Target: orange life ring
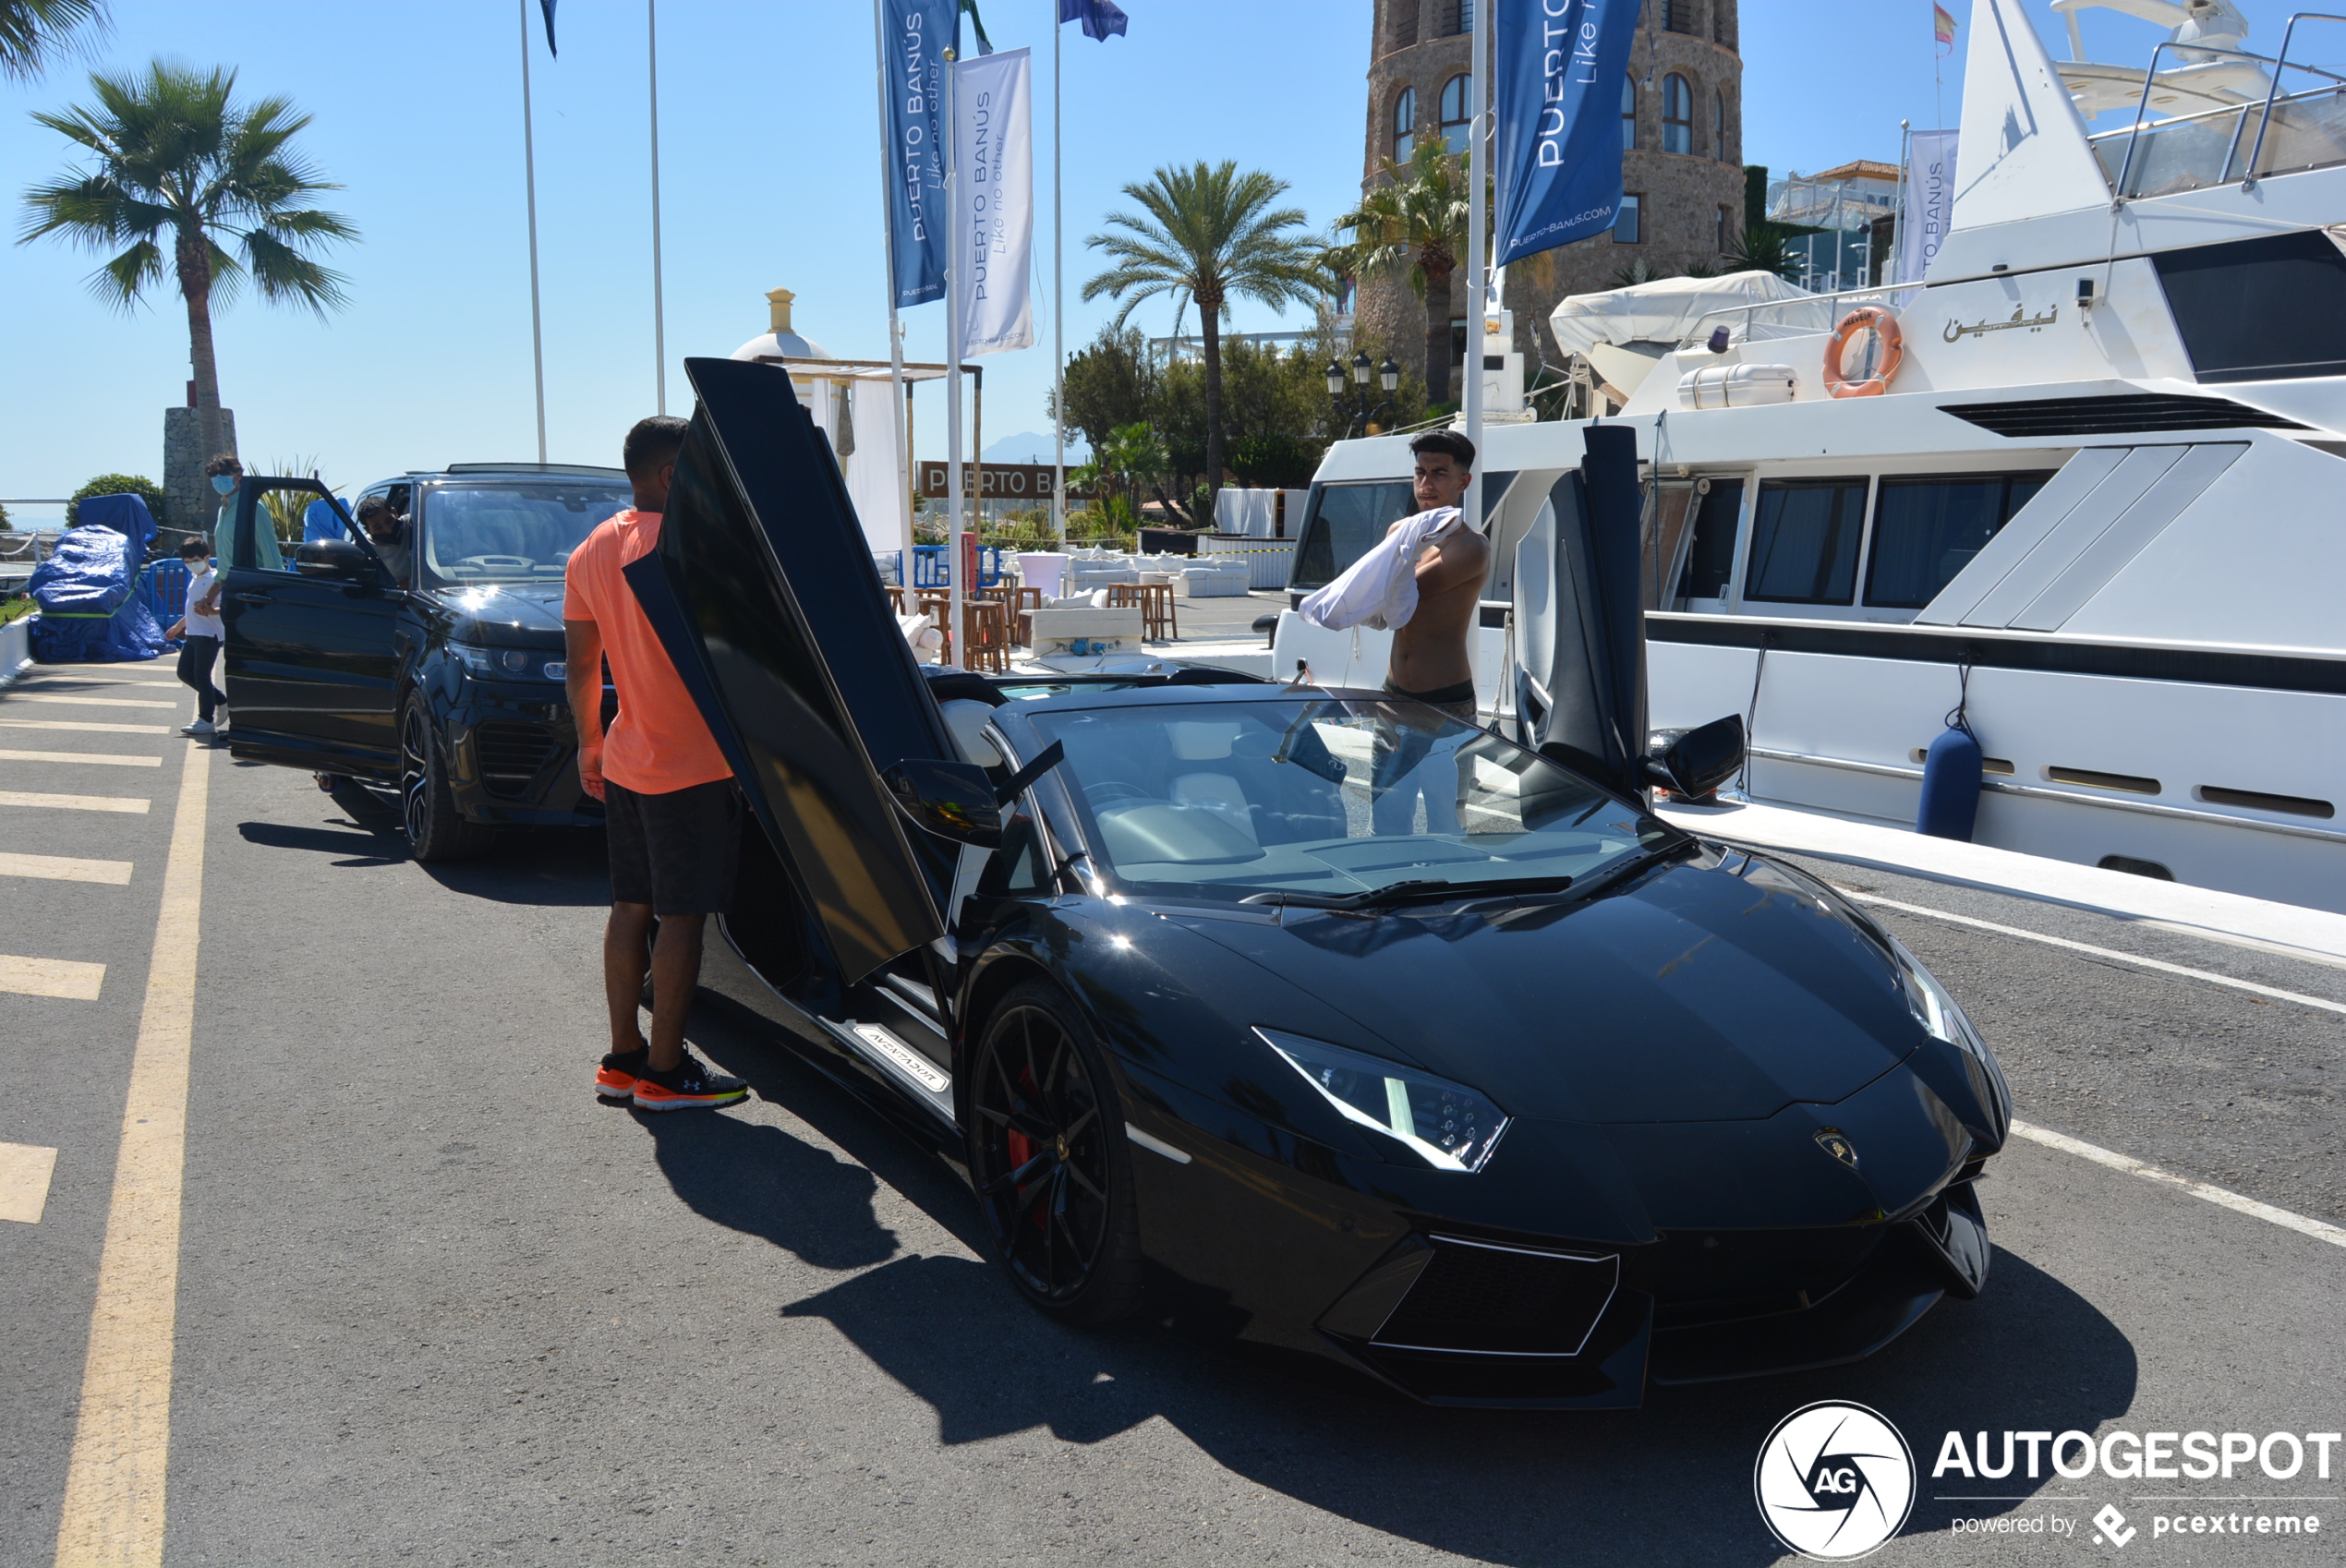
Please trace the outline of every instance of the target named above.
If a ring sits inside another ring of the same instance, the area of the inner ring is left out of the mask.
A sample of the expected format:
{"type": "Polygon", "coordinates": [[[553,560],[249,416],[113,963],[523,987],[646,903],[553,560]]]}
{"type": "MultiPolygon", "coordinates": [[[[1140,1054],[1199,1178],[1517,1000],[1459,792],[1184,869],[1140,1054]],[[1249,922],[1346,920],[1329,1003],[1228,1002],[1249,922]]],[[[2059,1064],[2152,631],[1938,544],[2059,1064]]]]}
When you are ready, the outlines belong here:
{"type": "Polygon", "coordinates": [[[1843,318],[1830,338],[1824,351],[1822,370],[1826,390],[1835,398],[1880,395],[1897,372],[1903,360],[1902,334],[1895,318],[1882,307],[1855,308],[1843,318]],[[1865,330],[1872,332],[1880,344],[1880,364],[1871,368],[1871,374],[1853,380],[1844,374],[1844,355],[1853,338],[1865,330]]]}

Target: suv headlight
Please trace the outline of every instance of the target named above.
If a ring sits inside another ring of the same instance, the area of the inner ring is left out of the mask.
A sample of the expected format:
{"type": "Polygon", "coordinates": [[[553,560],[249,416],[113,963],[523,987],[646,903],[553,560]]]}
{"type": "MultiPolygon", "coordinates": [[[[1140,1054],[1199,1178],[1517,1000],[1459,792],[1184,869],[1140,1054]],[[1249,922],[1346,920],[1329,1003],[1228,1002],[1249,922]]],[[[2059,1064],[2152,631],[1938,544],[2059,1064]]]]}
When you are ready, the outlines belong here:
{"type": "Polygon", "coordinates": [[[2010,1120],[2011,1093],[1995,1056],[1954,998],[1915,956],[1884,933],[1898,960],[1901,984],[1913,1015],[1929,1034],[1967,1053],[1982,1068],[1991,1087],[1994,1112],[2004,1121],[2010,1120]]]}
{"type": "Polygon", "coordinates": [[[566,669],[561,661],[545,662],[542,650],[504,647],[492,647],[451,641],[447,647],[469,673],[481,678],[562,680],[566,669]]]}
{"type": "Polygon", "coordinates": [[[1346,1118],[1404,1146],[1436,1169],[1472,1172],[1481,1170],[1508,1122],[1506,1115],[1480,1092],[1385,1059],[1286,1032],[1257,1027],[1253,1031],[1346,1118]]]}

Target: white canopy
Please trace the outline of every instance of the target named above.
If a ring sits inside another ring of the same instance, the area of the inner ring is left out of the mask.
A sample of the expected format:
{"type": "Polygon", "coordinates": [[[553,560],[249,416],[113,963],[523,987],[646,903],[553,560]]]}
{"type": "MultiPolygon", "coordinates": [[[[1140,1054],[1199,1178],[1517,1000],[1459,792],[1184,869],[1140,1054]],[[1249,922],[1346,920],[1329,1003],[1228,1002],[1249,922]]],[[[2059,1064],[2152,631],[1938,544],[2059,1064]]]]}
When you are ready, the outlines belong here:
{"type": "MultiPolygon", "coordinates": [[[[1702,317],[1713,311],[1806,297],[1808,292],[1769,272],[1751,271],[1717,277],[1666,279],[1595,294],[1570,296],[1561,301],[1551,315],[1551,328],[1561,349],[1586,355],[1597,345],[1639,343],[1676,345],[1702,317]]],[[[1736,339],[1745,336],[1737,320],[1736,339]]]]}

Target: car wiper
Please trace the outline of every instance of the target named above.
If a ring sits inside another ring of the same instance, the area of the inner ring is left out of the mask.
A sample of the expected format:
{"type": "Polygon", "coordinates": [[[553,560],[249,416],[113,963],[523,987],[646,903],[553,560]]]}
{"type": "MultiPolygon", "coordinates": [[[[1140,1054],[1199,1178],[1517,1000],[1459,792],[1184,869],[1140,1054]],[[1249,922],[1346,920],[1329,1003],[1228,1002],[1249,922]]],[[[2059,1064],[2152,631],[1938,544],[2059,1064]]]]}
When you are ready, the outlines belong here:
{"type": "Polygon", "coordinates": [[[1248,904],[1275,904],[1288,907],[1346,911],[1382,907],[1409,902],[1433,901],[1514,893],[1552,894],[1571,888],[1574,879],[1567,875],[1534,878],[1491,878],[1463,881],[1441,879],[1409,879],[1348,895],[1324,895],[1300,891],[1274,890],[1249,896],[1240,901],[1248,904]]]}

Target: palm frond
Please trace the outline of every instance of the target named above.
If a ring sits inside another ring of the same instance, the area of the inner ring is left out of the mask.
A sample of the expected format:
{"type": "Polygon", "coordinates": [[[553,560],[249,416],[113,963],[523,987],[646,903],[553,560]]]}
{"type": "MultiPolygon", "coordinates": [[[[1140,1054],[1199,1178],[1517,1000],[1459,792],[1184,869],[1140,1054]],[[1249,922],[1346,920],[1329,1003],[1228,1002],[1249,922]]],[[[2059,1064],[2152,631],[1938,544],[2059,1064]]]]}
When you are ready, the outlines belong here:
{"type": "Polygon", "coordinates": [[[110,22],[102,0],[0,0],[0,77],[29,82],[40,78],[52,56],[85,47],[91,36],[107,30],[110,22]]]}

